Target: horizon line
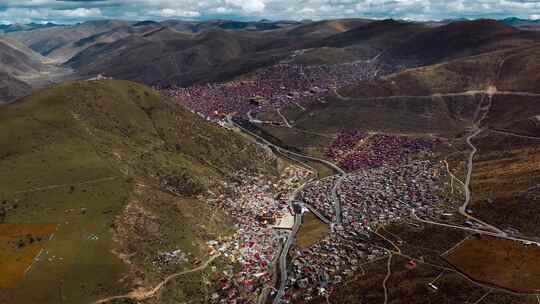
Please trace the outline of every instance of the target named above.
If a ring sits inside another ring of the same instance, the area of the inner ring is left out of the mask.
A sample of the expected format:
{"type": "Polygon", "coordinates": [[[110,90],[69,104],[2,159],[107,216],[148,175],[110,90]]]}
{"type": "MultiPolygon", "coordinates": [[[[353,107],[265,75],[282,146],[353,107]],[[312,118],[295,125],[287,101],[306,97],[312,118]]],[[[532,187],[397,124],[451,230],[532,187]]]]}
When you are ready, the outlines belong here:
{"type": "Polygon", "coordinates": [[[114,18],[96,18],[71,22],[58,22],[50,20],[34,21],[24,23],[18,22],[12,22],[8,20],[0,20],[0,25],[8,26],[11,25],[27,25],[34,24],[45,25],[49,24],[58,26],[83,24],[88,22],[107,21],[141,22],[150,21],[159,23],[169,21],[200,22],[199,23],[216,21],[249,22],[262,22],[266,21],[271,23],[288,22],[296,22],[300,23],[305,22],[315,22],[337,20],[350,20],[359,19],[379,21],[380,20],[391,20],[409,22],[427,23],[432,22],[440,22],[489,20],[501,21],[511,19],[515,19],[534,22],[535,21],[540,21],[540,19],[522,18],[514,16],[510,16],[502,18],[488,18],[490,17],[472,18],[463,17],[423,20],[417,20],[410,18],[395,18],[391,17],[387,18],[382,18],[364,17],[360,16],[358,17],[328,18],[320,19],[313,19],[309,18],[303,19],[284,19],[256,18],[250,19],[245,17],[237,18],[233,17],[229,18],[199,18],[195,19],[191,18],[175,18],[153,19],[136,19],[114,18]]]}

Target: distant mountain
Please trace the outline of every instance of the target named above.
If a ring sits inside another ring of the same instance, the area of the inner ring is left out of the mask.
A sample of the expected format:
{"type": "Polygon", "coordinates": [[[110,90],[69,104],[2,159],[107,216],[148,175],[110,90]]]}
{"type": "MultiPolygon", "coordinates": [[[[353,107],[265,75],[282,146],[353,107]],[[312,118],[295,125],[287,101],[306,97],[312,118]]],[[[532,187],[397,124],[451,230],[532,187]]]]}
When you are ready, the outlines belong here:
{"type": "Polygon", "coordinates": [[[364,25],[373,21],[374,20],[362,19],[338,19],[336,20],[327,20],[312,22],[305,22],[287,31],[287,35],[298,36],[300,37],[305,36],[318,36],[321,38],[345,32],[360,26],[364,25]]]}
{"type": "Polygon", "coordinates": [[[172,82],[187,84],[192,82],[198,77],[206,78],[213,74],[219,74],[219,67],[234,59],[255,51],[261,40],[248,33],[240,34],[223,30],[208,30],[194,36],[177,32],[169,28],[163,28],[145,35],[133,35],[109,44],[97,44],[79,53],[66,63],[68,67],[78,70],[81,75],[93,75],[101,73],[115,78],[132,80],[149,84],[164,84],[172,82]]]}
{"type": "Polygon", "coordinates": [[[493,20],[477,20],[473,21],[462,21],[454,22],[441,26],[422,31],[410,38],[389,49],[384,55],[384,60],[395,62],[407,62],[411,64],[422,65],[427,65],[449,60],[460,58],[508,48],[517,47],[540,40],[540,35],[535,33],[525,32],[497,21],[493,20]]]}
{"type": "Polygon", "coordinates": [[[375,58],[395,66],[406,66],[410,67],[428,65],[465,57],[508,48],[516,47],[533,42],[540,41],[540,35],[529,31],[524,31],[493,20],[457,21],[436,25],[426,23],[399,21],[390,19],[363,23],[347,31],[341,32],[307,44],[309,50],[296,57],[294,62],[320,64],[324,63],[322,59],[326,57],[338,62],[340,58],[344,60],[352,61],[354,57],[365,60],[375,58]]]}
{"type": "Polygon", "coordinates": [[[499,21],[507,25],[526,30],[540,30],[540,20],[521,19],[516,17],[511,17],[504,19],[503,19],[499,21]]]}
{"type": "Polygon", "coordinates": [[[431,21],[418,22],[416,23],[421,23],[427,26],[434,27],[446,25],[455,22],[467,22],[472,20],[465,18],[456,18],[454,19],[446,19],[435,21],[431,20],[431,21]]]}
{"type": "Polygon", "coordinates": [[[422,24],[398,21],[390,19],[386,20],[365,23],[336,35],[330,37],[320,42],[321,45],[336,47],[341,47],[350,46],[358,44],[368,44],[379,43],[378,39],[386,46],[393,41],[403,41],[412,35],[420,32],[426,29],[422,24]]]}
{"type": "Polygon", "coordinates": [[[35,52],[19,42],[10,37],[0,36],[0,77],[1,81],[0,98],[0,102],[4,102],[28,94],[30,90],[31,86],[36,87],[47,85],[55,81],[59,77],[68,73],[67,70],[52,66],[47,63],[48,59],[35,52]]]}
{"type": "Polygon", "coordinates": [[[22,45],[10,39],[7,39],[0,37],[0,62],[2,63],[0,66],[0,70],[13,76],[22,76],[36,73],[44,71],[46,68],[42,61],[40,61],[41,57],[22,45]]]}
{"type": "Polygon", "coordinates": [[[0,36],[0,43],[4,44],[14,49],[23,53],[31,60],[36,61],[42,63],[47,61],[47,58],[46,58],[40,54],[32,50],[22,43],[15,39],[7,36],[0,36]]]}
{"type": "MultiPolygon", "coordinates": [[[[69,59],[64,66],[77,70],[82,77],[89,77],[99,74],[104,74],[115,78],[131,80],[153,85],[190,85],[196,83],[228,80],[244,73],[285,60],[292,63],[307,64],[321,64],[347,62],[363,59],[377,58],[395,66],[416,66],[427,65],[503,49],[515,47],[540,40],[540,35],[529,31],[523,31],[494,20],[460,21],[434,27],[419,23],[390,20],[375,21],[360,19],[346,19],[320,21],[270,30],[247,30],[214,28],[205,30],[190,28],[196,23],[183,21],[169,21],[161,23],[146,21],[115,28],[74,42],[52,53],[57,58],[60,51],[69,59]],[[68,49],[69,56],[65,55],[68,49]]],[[[205,26],[232,24],[222,21],[208,21],[205,26]]]]}
{"type": "Polygon", "coordinates": [[[57,62],[64,62],[70,60],[73,56],[89,47],[97,44],[110,43],[117,41],[132,35],[145,35],[152,31],[165,27],[181,33],[196,34],[206,31],[215,30],[248,31],[266,31],[283,29],[299,25],[299,22],[291,21],[279,21],[275,22],[261,21],[246,22],[226,20],[193,21],[171,20],[161,22],[151,21],[130,22],[111,20],[103,20],[101,21],[93,21],[67,26],[51,26],[30,31],[15,31],[9,32],[9,36],[18,40],[33,50],[57,62]]]}
{"type": "Polygon", "coordinates": [[[7,102],[12,101],[22,96],[28,95],[31,91],[31,86],[25,82],[21,81],[7,73],[0,71],[0,105],[7,102]]]}
{"type": "Polygon", "coordinates": [[[455,21],[438,25],[392,20],[340,19],[311,22],[281,21],[237,21],[223,20],[191,21],[169,20],[161,22],[149,21],[132,22],[109,20],[87,22],[71,26],[53,27],[10,33],[9,37],[17,39],[26,46],[53,61],[76,70],[79,76],[84,78],[102,74],[116,78],[132,80],[151,85],[188,85],[199,83],[228,80],[257,69],[283,61],[300,64],[329,64],[376,58],[395,66],[410,67],[434,64],[478,54],[515,47],[540,40],[540,34],[524,30],[493,20],[455,21]]]}
{"type": "Polygon", "coordinates": [[[78,53],[94,45],[112,43],[132,35],[144,35],[163,28],[161,24],[154,22],[142,22],[132,25],[127,25],[115,27],[109,30],[97,33],[63,45],[51,51],[47,56],[48,57],[58,62],[65,62],[69,60],[78,53]]]}
{"type": "Polygon", "coordinates": [[[168,21],[159,22],[164,26],[169,27],[181,32],[192,33],[198,33],[205,30],[216,29],[238,30],[259,31],[272,30],[290,27],[301,24],[300,22],[292,21],[277,21],[275,22],[267,20],[255,21],[243,21],[223,20],[217,19],[219,20],[211,20],[199,22],[195,21],[167,20],[168,21]]]}
{"type": "Polygon", "coordinates": [[[405,22],[393,20],[384,20],[364,23],[347,31],[341,32],[319,41],[314,42],[310,47],[327,47],[345,49],[360,55],[365,58],[371,58],[390,48],[402,43],[415,35],[428,29],[425,25],[417,23],[405,22]]]}
{"type": "Polygon", "coordinates": [[[20,78],[41,73],[48,68],[39,60],[39,55],[33,55],[31,51],[11,40],[0,37],[0,104],[28,94],[31,89],[30,85],[20,79],[20,78]]]}
{"type": "MultiPolygon", "coordinates": [[[[305,48],[308,43],[343,32],[360,24],[364,24],[366,20],[341,20],[304,24],[278,29],[264,31],[213,29],[208,29],[194,34],[177,30],[179,25],[186,26],[187,22],[176,22],[176,30],[172,23],[165,23],[172,27],[161,27],[143,34],[133,34],[115,42],[94,44],[70,59],[65,66],[78,70],[80,75],[89,76],[101,73],[116,78],[133,80],[148,84],[168,85],[172,84],[185,85],[201,82],[226,80],[257,68],[276,63],[288,57],[295,50],[305,48]]],[[[154,23],[144,22],[143,26],[154,27],[154,23]]],[[[138,27],[142,24],[135,24],[131,27],[138,27]]]]}
{"type": "Polygon", "coordinates": [[[0,23],[0,33],[8,33],[24,31],[30,31],[38,29],[48,28],[55,27],[61,27],[62,25],[52,23],[48,23],[42,24],[36,23],[22,24],[14,23],[16,24],[2,25],[0,23]]]}
{"type": "MultiPolygon", "coordinates": [[[[30,31],[22,31],[9,33],[8,35],[20,41],[33,50],[45,56],[49,55],[54,51],[78,40],[111,30],[112,29],[124,26],[129,25],[129,22],[112,20],[104,20],[102,21],[91,21],[69,26],[59,26],[37,29],[30,31]]],[[[50,59],[61,60],[64,58],[60,57],[61,58],[52,58],[50,59]]]]}

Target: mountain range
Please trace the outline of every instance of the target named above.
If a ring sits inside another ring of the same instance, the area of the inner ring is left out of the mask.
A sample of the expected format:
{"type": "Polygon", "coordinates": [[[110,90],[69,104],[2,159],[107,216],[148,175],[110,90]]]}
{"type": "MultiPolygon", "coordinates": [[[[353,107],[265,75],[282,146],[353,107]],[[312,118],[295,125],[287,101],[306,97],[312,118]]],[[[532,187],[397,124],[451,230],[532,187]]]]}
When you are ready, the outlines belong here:
{"type": "Polygon", "coordinates": [[[233,303],[237,297],[268,304],[281,283],[302,296],[290,300],[294,303],[481,303],[536,303],[537,294],[516,292],[517,283],[537,284],[537,245],[540,171],[540,86],[540,22],[515,18],[423,22],[359,19],[312,21],[180,21],[139,21],[99,20],[70,25],[38,24],[0,26],[0,166],[7,174],[0,174],[0,267],[10,266],[0,273],[0,303],[172,303],[189,302],[233,303]],[[319,250],[331,272],[312,272],[308,257],[319,250]],[[370,164],[353,170],[341,164],[348,156],[370,164]],[[292,221],[289,232],[270,232],[270,225],[292,221]],[[485,250],[504,261],[498,264],[487,258],[467,258],[485,250]],[[439,204],[431,209],[417,198],[424,197],[439,204]],[[288,220],[277,220],[276,210],[284,210],[288,220]],[[464,255],[460,260],[447,254],[455,250],[464,255]],[[516,251],[518,266],[509,262],[516,251]],[[314,296],[302,295],[308,285],[314,296]],[[402,152],[419,148],[414,156],[402,152]],[[474,249],[475,241],[489,244],[474,249]],[[351,226],[361,232],[347,235],[351,226]],[[296,281],[302,274],[313,277],[296,281]],[[337,220],[343,214],[350,222],[337,220]]]}
{"type": "Polygon", "coordinates": [[[381,60],[412,67],[425,65],[516,46],[536,41],[539,35],[527,25],[535,22],[511,18],[499,22],[494,20],[444,22],[437,26],[427,23],[386,20],[349,19],[318,21],[285,21],[273,22],[265,20],[250,22],[215,20],[196,22],[171,20],[159,22],[149,21],[134,22],[113,20],[93,21],[73,25],[37,24],[4,26],[5,32],[2,41],[3,72],[26,83],[21,74],[38,74],[54,66],[57,74],[78,78],[93,77],[99,74],[121,79],[133,80],[147,84],[164,86],[177,85],[183,86],[212,81],[225,81],[259,68],[275,64],[288,58],[298,50],[304,53],[300,56],[295,56],[294,61],[306,64],[322,64],[373,58],[381,53],[381,60]]]}

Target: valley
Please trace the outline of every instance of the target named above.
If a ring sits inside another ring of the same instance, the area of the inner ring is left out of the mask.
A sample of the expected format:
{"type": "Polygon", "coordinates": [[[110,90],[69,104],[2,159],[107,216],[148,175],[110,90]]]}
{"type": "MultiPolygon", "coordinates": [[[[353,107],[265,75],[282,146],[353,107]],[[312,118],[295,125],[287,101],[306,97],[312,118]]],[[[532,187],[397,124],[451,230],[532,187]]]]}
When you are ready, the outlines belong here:
{"type": "Polygon", "coordinates": [[[538,303],[540,296],[536,267],[540,237],[536,216],[540,175],[538,60],[540,37],[534,24],[516,20],[480,20],[433,23],[358,18],[320,21],[132,21],[102,20],[62,26],[53,24],[5,29],[0,41],[0,141],[0,227],[0,303],[386,303],[538,303]]]}

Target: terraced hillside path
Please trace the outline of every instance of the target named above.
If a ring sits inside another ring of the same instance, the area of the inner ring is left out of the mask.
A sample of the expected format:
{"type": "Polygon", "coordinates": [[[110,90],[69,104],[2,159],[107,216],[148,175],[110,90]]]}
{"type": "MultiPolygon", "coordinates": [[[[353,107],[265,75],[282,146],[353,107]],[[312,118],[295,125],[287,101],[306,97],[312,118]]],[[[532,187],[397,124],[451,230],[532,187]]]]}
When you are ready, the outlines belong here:
{"type": "Polygon", "coordinates": [[[127,299],[138,301],[142,301],[153,297],[157,295],[160,290],[170,281],[180,276],[187,274],[201,271],[207,268],[216,258],[220,256],[218,253],[217,255],[211,256],[206,262],[195,268],[170,275],[153,288],[148,290],[148,289],[141,288],[124,295],[114,296],[102,299],[95,302],[92,304],[98,304],[107,303],[114,300],[127,299]]]}
{"type": "Polygon", "coordinates": [[[526,92],[514,91],[490,91],[490,88],[484,90],[473,90],[461,92],[451,93],[436,93],[429,95],[398,95],[384,96],[362,97],[357,98],[353,97],[349,97],[341,95],[338,90],[334,90],[334,93],[337,98],[344,101],[364,101],[385,100],[408,99],[428,99],[430,100],[434,98],[449,97],[476,96],[474,95],[489,95],[493,96],[498,95],[517,96],[530,97],[540,97],[539,93],[526,92]]]}
{"type": "Polygon", "coordinates": [[[289,128],[292,128],[292,126],[286,117],[281,113],[280,108],[277,108],[276,111],[277,113],[283,121],[285,125],[289,128]]]}
{"type": "Polygon", "coordinates": [[[389,254],[387,262],[387,273],[384,279],[382,284],[384,293],[384,304],[387,304],[389,299],[388,288],[387,283],[390,278],[392,274],[391,266],[392,262],[392,259],[393,255],[391,254],[389,254]]]}
{"type": "Polygon", "coordinates": [[[422,223],[438,226],[454,229],[465,231],[481,235],[484,235],[507,240],[515,241],[528,244],[535,244],[536,246],[540,246],[540,241],[519,236],[510,236],[506,234],[502,234],[495,232],[488,231],[480,229],[467,227],[456,225],[443,223],[430,220],[423,219],[419,217],[416,214],[414,210],[412,210],[411,215],[412,219],[422,223]]]}
{"type": "Polygon", "coordinates": [[[540,93],[500,91],[493,85],[489,85],[485,90],[472,90],[463,92],[451,93],[437,93],[429,95],[419,96],[400,95],[390,96],[382,96],[355,98],[347,97],[340,94],[338,90],[334,90],[334,94],[340,99],[346,101],[363,101],[384,100],[407,99],[429,99],[446,97],[484,95],[475,112],[471,129],[471,133],[467,136],[466,141],[471,150],[467,162],[467,174],[464,183],[453,175],[447,167],[447,169],[452,177],[452,181],[455,179],[463,185],[465,196],[465,200],[458,212],[463,216],[479,224],[501,236],[506,236],[506,233],[500,229],[481,220],[471,215],[466,211],[471,199],[470,183],[472,174],[473,160],[478,149],[473,145],[472,140],[486,129],[479,128],[483,121],[487,116],[491,108],[493,97],[497,95],[512,95],[523,96],[540,97],[540,93]]]}
{"type": "Polygon", "coordinates": [[[493,97],[498,91],[494,85],[490,85],[486,91],[486,93],[478,105],[477,110],[476,109],[470,136],[466,136],[466,144],[470,147],[471,151],[467,160],[467,171],[465,180],[463,184],[465,195],[465,200],[462,206],[457,210],[461,215],[480,224],[486,228],[495,232],[501,236],[507,236],[506,232],[473,216],[468,213],[467,209],[472,197],[470,187],[472,175],[474,157],[478,150],[471,141],[486,129],[480,127],[483,121],[487,116],[492,106],[492,101],[493,97]]]}
{"type": "Polygon", "coordinates": [[[101,182],[110,181],[114,180],[118,178],[117,176],[110,176],[112,177],[107,177],[90,180],[76,183],[62,184],[57,184],[39,187],[32,188],[25,190],[15,192],[15,194],[20,194],[49,190],[66,187],[72,186],[83,185],[101,183],[101,182]]]}
{"type": "Polygon", "coordinates": [[[489,131],[505,135],[517,137],[527,139],[536,140],[540,140],[540,137],[526,135],[508,131],[507,130],[503,130],[491,128],[490,127],[489,131]]]}

